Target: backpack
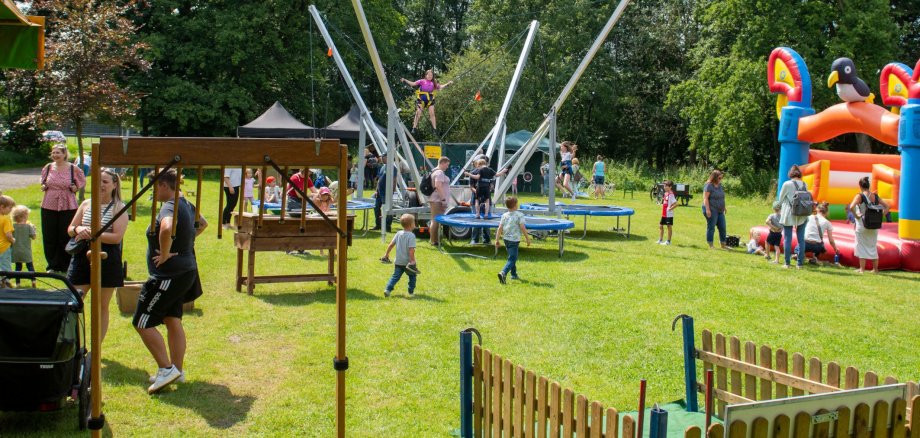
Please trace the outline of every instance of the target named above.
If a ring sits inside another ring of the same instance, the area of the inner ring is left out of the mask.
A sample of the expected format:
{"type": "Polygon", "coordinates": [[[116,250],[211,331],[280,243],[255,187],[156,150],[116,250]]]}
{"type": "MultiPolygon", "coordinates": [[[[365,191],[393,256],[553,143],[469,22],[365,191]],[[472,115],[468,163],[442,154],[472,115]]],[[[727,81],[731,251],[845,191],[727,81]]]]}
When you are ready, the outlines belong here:
{"type": "Polygon", "coordinates": [[[434,191],[433,181],[432,180],[433,172],[426,176],[421,179],[420,185],[419,189],[424,196],[430,196],[434,191]]]}
{"type": "MultiPolygon", "coordinates": [[[[45,185],[50,172],[51,163],[44,165],[42,173],[41,185],[45,185]]],[[[76,166],[70,162],[70,173],[71,185],[76,185],[74,170],[76,166]]]]}
{"type": "Polygon", "coordinates": [[[807,187],[803,182],[801,188],[794,181],[793,183],[796,189],[792,198],[792,214],[795,216],[810,216],[814,210],[814,201],[811,192],[807,191],[807,187]]]}
{"type": "MultiPolygon", "coordinates": [[[[873,203],[863,194],[861,194],[864,203],[867,204],[867,208],[862,220],[864,228],[869,229],[879,229],[882,227],[882,223],[884,219],[884,210],[882,206],[877,203],[873,203]]],[[[876,193],[876,202],[879,196],[876,193]]]]}

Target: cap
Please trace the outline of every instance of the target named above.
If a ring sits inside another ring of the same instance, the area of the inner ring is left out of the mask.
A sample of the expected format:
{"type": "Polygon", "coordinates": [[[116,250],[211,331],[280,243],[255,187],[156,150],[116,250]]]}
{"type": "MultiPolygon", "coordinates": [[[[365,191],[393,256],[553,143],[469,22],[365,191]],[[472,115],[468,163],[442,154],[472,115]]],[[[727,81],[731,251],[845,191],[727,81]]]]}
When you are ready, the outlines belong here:
{"type": "Polygon", "coordinates": [[[271,176],[270,176],[266,178],[266,182],[270,184],[275,182],[275,177],[271,176]]]}
{"type": "Polygon", "coordinates": [[[331,190],[327,187],[323,187],[319,189],[319,194],[321,195],[326,194],[330,194],[331,196],[331,190]]]}

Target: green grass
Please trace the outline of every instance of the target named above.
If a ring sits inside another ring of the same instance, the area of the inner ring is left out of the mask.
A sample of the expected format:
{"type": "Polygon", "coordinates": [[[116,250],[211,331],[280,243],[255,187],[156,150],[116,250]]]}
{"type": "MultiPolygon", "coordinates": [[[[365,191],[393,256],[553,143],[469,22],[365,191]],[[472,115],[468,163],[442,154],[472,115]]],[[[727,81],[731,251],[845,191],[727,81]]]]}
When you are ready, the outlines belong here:
{"type": "MultiPolygon", "coordinates": [[[[625,201],[619,193],[612,202],[637,208],[630,240],[601,231],[612,227],[611,219],[591,218],[587,240],[566,240],[566,255],[557,259],[554,241],[539,242],[521,251],[520,274],[525,280],[500,287],[495,276],[504,261],[448,257],[420,242],[418,298],[406,300],[404,278],[392,298],[383,298],[383,287],[393,267],[377,262],[384,248],[379,236],[357,237],[349,251],[347,414],[348,437],[442,437],[458,426],[458,331],[471,326],[481,330],[486,348],[619,410],[636,409],[639,378],[649,379],[649,401],[669,401],[683,397],[681,336],[670,330],[671,320],[680,312],[695,316],[697,331],[706,328],[754,341],[905,380],[920,378],[920,336],[915,317],[920,301],[920,274],[896,272],[859,276],[852,269],[828,268],[784,271],[756,256],[705,249],[705,224],[697,203],[677,209],[673,247],[655,246],[660,209],[641,194],[625,201]]],[[[115,435],[146,436],[165,433],[195,436],[331,436],[334,429],[334,389],[335,315],[334,290],[323,283],[260,285],[252,297],[234,291],[235,251],[228,236],[218,241],[214,227],[203,235],[197,246],[205,294],[184,321],[190,343],[186,366],[190,381],[152,397],[145,394],[146,378],[156,367],[129,322],[112,302],[113,319],[103,354],[104,396],[108,430],[115,435]]],[[[66,436],[75,431],[74,408],[43,414],[0,413],[0,436],[66,436]]],[[[760,224],[770,210],[766,201],[729,198],[729,233],[746,237],[749,226],[760,224]]],[[[322,272],[325,262],[316,255],[304,258],[260,253],[257,273],[322,272]]],[[[145,203],[124,242],[132,278],[145,278],[143,232],[150,215],[145,203]]],[[[206,182],[204,211],[213,224],[217,222],[217,182],[206,182]]],[[[38,222],[39,193],[35,187],[8,193],[34,209],[33,222],[38,222]]],[[[39,245],[34,245],[38,268],[45,267],[39,245]]]]}

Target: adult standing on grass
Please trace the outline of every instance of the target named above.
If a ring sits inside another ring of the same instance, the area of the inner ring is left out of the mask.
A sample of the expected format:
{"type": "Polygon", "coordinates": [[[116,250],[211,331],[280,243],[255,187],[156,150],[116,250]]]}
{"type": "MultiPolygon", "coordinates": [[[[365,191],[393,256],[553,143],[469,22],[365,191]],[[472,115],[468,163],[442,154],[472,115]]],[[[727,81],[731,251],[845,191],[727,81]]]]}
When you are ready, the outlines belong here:
{"type": "Polygon", "coordinates": [[[856,244],[854,254],[859,260],[859,267],[858,272],[862,274],[865,270],[865,265],[867,260],[872,260],[872,273],[879,273],[877,243],[878,229],[871,229],[866,227],[865,218],[867,212],[870,204],[882,206],[883,210],[883,215],[887,215],[890,208],[886,201],[880,198],[877,193],[872,193],[869,177],[863,177],[858,182],[860,193],[855,196],[848,208],[848,211],[852,212],[855,217],[855,224],[856,244]]]}
{"type": "Polygon", "coordinates": [[[50,158],[53,160],[43,168],[41,174],[41,189],[44,193],[41,206],[42,237],[44,253],[48,272],[65,273],[70,265],[71,257],[65,249],[70,237],[67,230],[76,212],[78,206],[75,194],[85,186],[85,177],[83,171],[68,161],[68,151],[65,144],[57,144],[52,147],[50,158]]]}
{"type": "Polygon", "coordinates": [[[785,260],[784,268],[789,268],[791,264],[792,250],[792,235],[794,227],[798,244],[797,249],[797,268],[801,269],[805,261],[805,246],[803,243],[805,240],[806,223],[809,216],[798,216],[794,214],[794,206],[793,202],[796,191],[807,191],[807,184],[802,181],[802,175],[801,171],[797,165],[793,165],[790,169],[788,173],[789,180],[783,183],[778,199],[782,206],[780,216],[780,221],[783,226],[783,244],[785,260]]]}
{"type": "Polygon", "coordinates": [[[445,214],[450,197],[450,180],[445,173],[450,164],[450,159],[442,156],[438,161],[438,165],[432,173],[430,177],[434,190],[429,197],[430,212],[431,216],[430,225],[430,243],[436,246],[440,245],[439,236],[439,225],[435,219],[436,216],[445,214]]]}
{"type": "MultiPolygon", "coordinates": [[[[109,225],[101,235],[102,251],[108,256],[101,262],[101,288],[102,310],[101,314],[102,330],[101,340],[104,340],[109,323],[109,307],[115,288],[124,286],[124,273],[122,263],[122,243],[128,223],[128,215],[123,215],[111,224],[112,217],[124,205],[121,199],[121,187],[118,175],[113,169],[103,168],[100,174],[100,191],[97,195],[102,209],[101,226],[109,225]]],[[[68,229],[68,234],[78,240],[89,240],[92,236],[92,218],[91,199],[87,198],[79,207],[68,229]]],[[[77,289],[90,292],[90,261],[83,253],[73,257],[66,276],[77,289]]]]}
{"type": "Polygon", "coordinates": [[[239,168],[225,168],[223,178],[223,189],[227,202],[222,213],[222,226],[226,227],[230,226],[232,214],[241,195],[240,190],[242,182],[242,170],[239,168]]]}
{"type": "Polygon", "coordinates": [[[195,230],[195,207],[180,196],[178,205],[174,205],[176,191],[180,190],[178,177],[174,168],[164,173],[157,184],[157,198],[162,204],[154,227],[148,230],[148,251],[147,255],[149,278],[142,287],[132,323],[157,364],[158,369],[147,392],[153,394],[175,381],[184,382],[183,364],[186,348],[186,337],[182,323],[183,304],[200,296],[201,288],[194,248],[195,237],[205,230],[207,223],[202,215],[199,220],[200,226],[195,230]],[[169,351],[157,327],[164,323],[167,328],[169,351]],[[175,236],[171,235],[175,228],[175,236]]]}
{"type": "Polygon", "coordinates": [[[703,192],[703,203],[702,212],[707,222],[707,226],[706,239],[710,249],[714,249],[714,237],[715,229],[718,228],[720,245],[722,249],[728,249],[726,242],[726,216],[727,210],[724,190],[721,184],[723,177],[723,173],[718,170],[713,170],[704,185],[703,192]]]}
{"type": "Polygon", "coordinates": [[[605,197],[605,164],[601,155],[597,155],[597,159],[593,166],[593,181],[595,186],[594,195],[595,199],[599,199],[605,197]]]}

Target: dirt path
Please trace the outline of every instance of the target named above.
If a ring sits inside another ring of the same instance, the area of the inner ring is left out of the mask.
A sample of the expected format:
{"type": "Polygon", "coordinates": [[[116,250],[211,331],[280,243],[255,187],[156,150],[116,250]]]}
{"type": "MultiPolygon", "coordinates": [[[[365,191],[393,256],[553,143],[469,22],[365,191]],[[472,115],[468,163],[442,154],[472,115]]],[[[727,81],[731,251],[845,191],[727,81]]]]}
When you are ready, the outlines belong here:
{"type": "Polygon", "coordinates": [[[23,188],[32,185],[41,183],[41,168],[31,168],[29,169],[21,169],[5,171],[0,171],[0,191],[12,189],[23,188]]]}

